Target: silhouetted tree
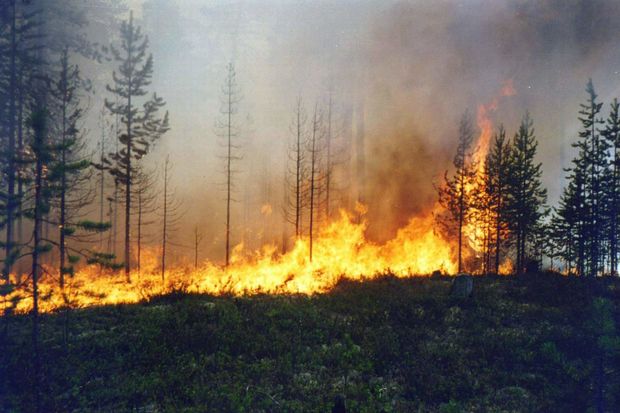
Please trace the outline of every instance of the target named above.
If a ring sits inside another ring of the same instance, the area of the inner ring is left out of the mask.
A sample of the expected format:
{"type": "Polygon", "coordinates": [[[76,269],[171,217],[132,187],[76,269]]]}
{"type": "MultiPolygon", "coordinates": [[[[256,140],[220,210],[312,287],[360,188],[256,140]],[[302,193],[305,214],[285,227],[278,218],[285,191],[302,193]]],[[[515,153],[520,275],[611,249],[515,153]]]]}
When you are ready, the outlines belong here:
{"type": "Polygon", "coordinates": [[[537,150],[537,141],[534,133],[533,124],[528,112],[526,113],[513,140],[509,161],[508,179],[506,187],[507,199],[506,206],[507,220],[510,224],[511,233],[515,241],[516,256],[515,269],[518,274],[526,270],[527,249],[531,242],[534,231],[545,213],[546,191],[542,186],[541,178],[542,174],[542,164],[535,161],[537,150]]]}
{"type": "Polygon", "coordinates": [[[494,250],[495,257],[494,262],[494,272],[498,274],[501,258],[501,248],[503,240],[507,238],[508,224],[506,215],[507,199],[507,186],[511,148],[508,140],[506,140],[506,133],[503,125],[500,125],[498,131],[494,136],[490,152],[487,157],[486,164],[489,175],[486,191],[491,203],[493,211],[493,219],[494,239],[495,243],[494,250]]]}
{"type": "Polygon", "coordinates": [[[470,190],[476,175],[476,169],[471,159],[471,146],[474,138],[474,134],[471,117],[469,112],[465,112],[461,119],[459,127],[458,144],[456,154],[454,158],[453,163],[455,169],[453,174],[450,178],[446,170],[443,183],[438,190],[440,204],[450,213],[448,226],[456,226],[458,237],[458,273],[463,271],[462,255],[463,247],[463,228],[467,223],[472,211],[473,201],[470,195],[470,190]]]}
{"type": "Polygon", "coordinates": [[[620,219],[620,109],[620,105],[617,99],[613,99],[605,127],[601,134],[607,142],[607,145],[611,150],[610,166],[607,168],[609,176],[605,181],[605,195],[606,199],[605,218],[607,222],[606,229],[606,237],[608,244],[609,265],[611,274],[617,275],[618,259],[618,233],[620,229],[619,223],[620,219]]]}

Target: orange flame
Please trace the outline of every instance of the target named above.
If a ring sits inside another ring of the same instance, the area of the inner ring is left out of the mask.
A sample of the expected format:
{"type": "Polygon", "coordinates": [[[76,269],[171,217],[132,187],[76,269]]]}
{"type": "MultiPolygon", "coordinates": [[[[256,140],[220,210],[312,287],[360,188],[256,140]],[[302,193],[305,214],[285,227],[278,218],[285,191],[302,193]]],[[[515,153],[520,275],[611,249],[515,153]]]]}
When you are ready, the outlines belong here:
{"type": "MultiPolygon", "coordinates": [[[[277,254],[277,247],[269,245],[256,252],[244,254],[242,244],[235,248],[231,266],[227,270],[207,260],[199,269],[177,268],[167,270],[163,282],[158,269],[158,250],[147,250],[143,259],[143,272],[131,275],[134,281],[130,284],[124,282],[121,275],[100,275],[96,267],[87,267],[79,271],[68,281],[63,296],[54,279],[44,278],[39,286],[41,297],[48,297],[40,302],[42,312],[54,311],[69,302],[73,307],[138,302],[153,296],[180,289],[190,292],[217,294],[301,293],[308,294],[324,292],[332,288],[342,279],[362,280],[369,279],[388,272],[400,277],[405,277],[413,274],[428,275],[438,270],[445,273],[456,272],[454,249],[448,241],[434,231],[434,218],[431,214],[413,217],[405,227],[399,230],[395,238],[380,246],[366,239],[366,222],[356,223],[348,212],[340,211],[340,218],[324,228],[313,245],[313,261],[308,261],[308,239],[298,239],[292,250],[283,255],[277,254]]],[[[25,312],[31,309],[31,299],[27,296],[18,303],[17,312],[25,312]]]]}
{"type": "MultiPolygon", "coordinates": [[[[488,104],[478,106],[476,122],[480,130],[480,134],[476,143],[476,150],[472,156],[472,160],[475,165],[477,178],[481,177],[484,172],[486,164],[486,159],[489,152],[492,134],[493,134],[493,122],[490,115],[497,110],[500,102],[500,98],[513,96],[517,94],[512,79],[508,79],[503,84],[499,96],[494,97],[488,104]]],[[[476,252],[481,252],[484,248],[483,244],[484,236],[484,231],[482,223],[478,222],[474,219],[465,225],[465,237],[468,241],[469,246],[476,252]]],[[[500,273],[504,272],[511,271],[512,267],[507,264],[501,264],[500,273]]],[[[474,183],[468,185],[467,192],[470,193],[481,188],[476,189],[474,183]]],[[[479,184],[484,184],[482,180],[476,179],[479,184]]]]}
{"type": "MultiPolygon", "coordinates": [[[[362,280],[371,279],[383,273],[391,273],[399,277],[430,274],[436,271],[453,274],[457,271],[455,240],[449,240],[435,231],[435,215],[441,207],[437,204],[427,212],[411,218],[406,226],[400,229],[392,240],[380,245],[372,242],[366,238],[366,220],[356,223],[351,214],[341,209],[339,218],[325,226],[315,239],[313,246],[313,261],[309,261],[309,240],[304,238],[297,239],[293,248],[285,254],[279,254],[276,245],[266,245],[258,251],[245,251],[242,243],[234,248],[230,266],[226,269],[207,260],[197,269],[181,266],[169,269],[162,280],[160,270],[160,253],[157,248],[143,251],[141,271],[132,273],[132,284],[126,283],[120,274],[101,274],[99,268],[91,266],[80,269],[74,276],[66,281],[65,291],[61,291],[51,269],[46,270],[47,275],[39,283],[41,312],[50,312],[68,305],[75,307],[137,302],[176,290],[199,293],[240,295],[265,293],[310,294],[328,291],[343,279],[362,280]]],[[[500,100],[497,96],[489,104],[478,107],[477,122],[481,131],[473,157],[479,174],[483,171],[493,129],[490,114],[497,109],[500,100]]],[[[481,250],[480,237],[481,225],[473,221],[464,229],[470,247],[475,253],[481,250]]],[[[21,297],[15,311],[26,312],[32,308],[32,297],[22,290],[17,290],[6,297],[8,303],[14,298],[21,297]]],[[[515,92],[511,81],[506,81],[500,96],[513,96],[515,92]]],[[[355,208],[355,216],[364,216],[367,211],[366,205],[358,204],[355,208]]],[[[274,211],[269,203],[261,207],[261,215],[268,216],[274,211]]],[[[511,262],[505,262],[500,269],[502,273],[511,271],[511,262]]]]}

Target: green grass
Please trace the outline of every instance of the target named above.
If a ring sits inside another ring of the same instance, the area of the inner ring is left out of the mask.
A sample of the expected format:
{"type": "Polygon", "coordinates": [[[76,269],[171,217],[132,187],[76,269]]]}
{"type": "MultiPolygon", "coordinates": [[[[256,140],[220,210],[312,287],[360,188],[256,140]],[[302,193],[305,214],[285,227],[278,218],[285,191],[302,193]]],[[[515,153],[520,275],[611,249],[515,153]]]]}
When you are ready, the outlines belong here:
{"type": "MultiPolygon", "coordinates": [[[[554,412],[587,411],[595,408],[597,389],[601,388],[607,412],[620,411],[620,341],[618,337],[620,282],[616,279],[587,280],[539,274],[530,276],[503,278],[495,277],[476,278],[473,298],[459,302],[449,297],[450,280],[442,277],[401,279],[386,277],[366,283],[344,282],[329,294],[313,296],[261,296],[238,298],[178,294],[160,297],[144,303],[77,310],[71,313],[68,346],[63,346],[63,314],[43,315],[41,328],[42,412],[330,412],[335,395],[345,395],[349,412],[470,412],[554,412]]],[[[9,320],[5,349],[6,385],[0,408],[15,413],[33,410],[30,320],[26,317],[14,317],[9,320]]]]}

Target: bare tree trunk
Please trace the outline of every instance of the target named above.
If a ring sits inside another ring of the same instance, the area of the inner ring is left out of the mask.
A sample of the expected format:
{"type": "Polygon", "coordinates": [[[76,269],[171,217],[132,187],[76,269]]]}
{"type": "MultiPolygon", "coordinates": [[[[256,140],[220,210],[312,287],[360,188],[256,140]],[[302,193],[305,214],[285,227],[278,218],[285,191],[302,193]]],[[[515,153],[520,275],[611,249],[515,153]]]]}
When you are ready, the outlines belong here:
{"type": "Polygon", "coordinates": [[[40,381],[40,366],[39,345],[38,304],[39,296],[38,291],[40,250],[41,236],[42,212],[41,208],[43,199],[42,177],[43,173],[43,164],[42,155],[39,151],[44,151],[45,133],[45,115],[43,109],[39,108],[37,116],[41,116],[34,125],[35,135],[36,164],[35,165],[35,186],[33,236],[32,263],[31,271],[33,290],[32,325],[33,362],[34,366],[33,373],[34,377],[33,384],[33,393],[35,400],[35,409],[38,413],[40,409],[40,391],[39,387],[40,381]]]}
{"type": "Polygon", "coordinates": [[[198,229],[197,225],[195,228],[194,226],[194,267],[198,269],[198,265],[199,245],[203,238],[203,236],[198,229]]]}
{"type": "Polygon", "coordinates": [[[296,171],[295,194],[296,198],[295,205],[295,220],[296,238],[301,237],[302,227],[301,229],[302,221],[302,195],[301,191],[302,181],[302,172],[303,152],[302,148],[303,144],[302,139],[302,130],[301,107],[301,99],[300,97],[297,104],[296,141],[296,157],[295,161],[296,165],[296,171]]]}
{"type": "Polygon", "coordinates": [[[326,193],[325,205],[326,215],[328,221],[331,217],[330,202],[330,198],[332,175],[332,110],[333,102],[332,91],[330,88],[329,97],[327,119],[326,151],[326,185],[325,189],[326,193]]]}
{"type": "Polygon", "coordinates": [[[228,83],[228,97],[227,142],[227,189],[226,212],[226,241],[225,262],[225,266],[228,267],[230,259],[230,212],[231,196],[232,150],[232,104],[233,106],[232,97],[232,80],[229,76],[228,83]]]}
{"type": "Polygon", "coordinates": [[[63,67],[62,91],[63,95],[61,142],[61,162],[62,166],[61,177],[60,203],[59,236],[59,278],[61,291],[64,290],[65,260],[66,253],[65,248],[66,241],[65,238],[66,231],[65,227],[66,223],[66,200],[67,180],[65,168],[66,164],[66,151],[65,146],[67,130],[66,119],[66,115],[67,104],[66,100],[67,90],[67,65],[66,56],[67,51],[65,48],[64,52],[63,65],[66,67],[63,67]]]}
{"type": "Polygon", "coordinates": [[[141,273],[141,252],[142,230],[142,223],[143,205],[142,192],[138,190],[138,200],[137,235],[137,265],[138,277],[141,273]]]}
{"type": "MultiPolygon", "coordinates": [[[[131,267],[130,242],[131,220],[131,166],[132,132],[132,102],[131,87],[132,83],[131,70],[128,78],[128,82],[130,91],[127,97],[128,108],[127,113],[127,132],[126,155],[126,165],[125,176],[126,180],[125,185],[125,243],[124,254],[125,274],[127,282],[131,283],[130,273],[131,267]]],[[[129,25],[130,27],[130,33],[133,33],[133,13],[131,13],[129,25]]],[[[128,61],[132,61],[131,46],[128,46],[128,61]]],[[[131,42],[132,38],[127,40],[131,42]]]]}
{"type": "Polygon", "coordinates": [[[461,170],[460,185],[459,204],[458,227],[458,268],[457,272],[460,273],[463,271],[462,258],[462,240],[464,220],[464,184],[464,178],[461,170]]]}
{"type": "MultiPolygon", "coordinates": [[[[100,194],[100,201],[99,222],[104,222],[104,214],[105,192],[105,170],[101,168],[100,175],[100,186],[99,190],[100,194]]],[[[105,153],[105,126],[104,109],[102,109],[101,116],[101,130],[100,153],[100,159],[99,161],[101,165],[104,165],[105,153]]],[[[104,236],[102,231],[100,235],[99,247],[101,251],[103,248],[103,242],[104,236]]]]}
{"type": "Polygon", "coordinates": [[[365,190],[366,183],[365,172],[365,142],[364,105],[363,99],[358,102],[357,112],[356,145],[357,168],[358,188],[358,202],[364,203],[366,195],[365,190]]]}
{"type": "Polygon", "coordinates": [[[11,0],[11,35],[9,91],[9,120],[7,158],[8,156],[7,180],[6,226],[5,259],[3,270],[3,278],[8,282],[13,260],[13,247],[14,213],[16,204],[15,195],[15,185],[16,181],[15,166],[15,125],[16,107],[15,103],[16,87],[16,60],[17,50],[16,27],[16,0],[11,0]]]}
{"type": "Polygon", "coordinates": [[[169,160],[167,156],[165,163],[164,170],[164,191],[163,198],[164,196],[163,209],[163,220],[162,243],[162,249],[161,272],[162,283],[165,279],[166,257],[167,235],[167,219],[168,198],[167,200],[168,192],[168,182],[169,160]]]}
{"type": "Polygon", "coordinates": [[[317,177],[317,167],[318,161],[317,156],[318,122],[318,105],[315,105],[315,108],[313,118],[313,124],[311,142],[311,160],[310,183],[310,189],[309,234],[309,256],[310,262],[312,262],[313,254],[314,219],[315,211],[316,184],[315,184],[317,177]]]}

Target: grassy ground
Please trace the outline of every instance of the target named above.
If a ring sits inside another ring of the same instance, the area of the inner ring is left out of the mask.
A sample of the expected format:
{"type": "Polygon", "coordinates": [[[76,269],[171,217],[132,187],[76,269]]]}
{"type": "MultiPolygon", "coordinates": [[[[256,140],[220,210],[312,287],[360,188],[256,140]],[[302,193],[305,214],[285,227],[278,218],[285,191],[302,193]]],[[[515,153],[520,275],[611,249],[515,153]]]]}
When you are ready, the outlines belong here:
{"type": "MultiPolygon", "coordinates": [[[[43,315],[41,336],[42,402],[44,412],[330,412],[335,395],[345,395],[349,412],[472,412],[584,412],[599,406],[610,412],[620,411],[620,367],[618,328],[620,317],[620,282],[616,280],[587,280],[540,274],[516,278],[477,277],[472,298],[461,302],[449,297],[450,280],[442,277],[402,279],[387,277],[363,284],[344,282],[331,293],[312,297],[300,296],[216,297],[178,294],[157,298],[141,304],[113,306],[72,311],[69,321],[70,332],[67,346],[63,345],[63,314],[43,315]]],[[[26,317],[10,318],[5,346],[5,389],[0,410],[20,412],[33,410],[30,320],[26,317]]]]}

